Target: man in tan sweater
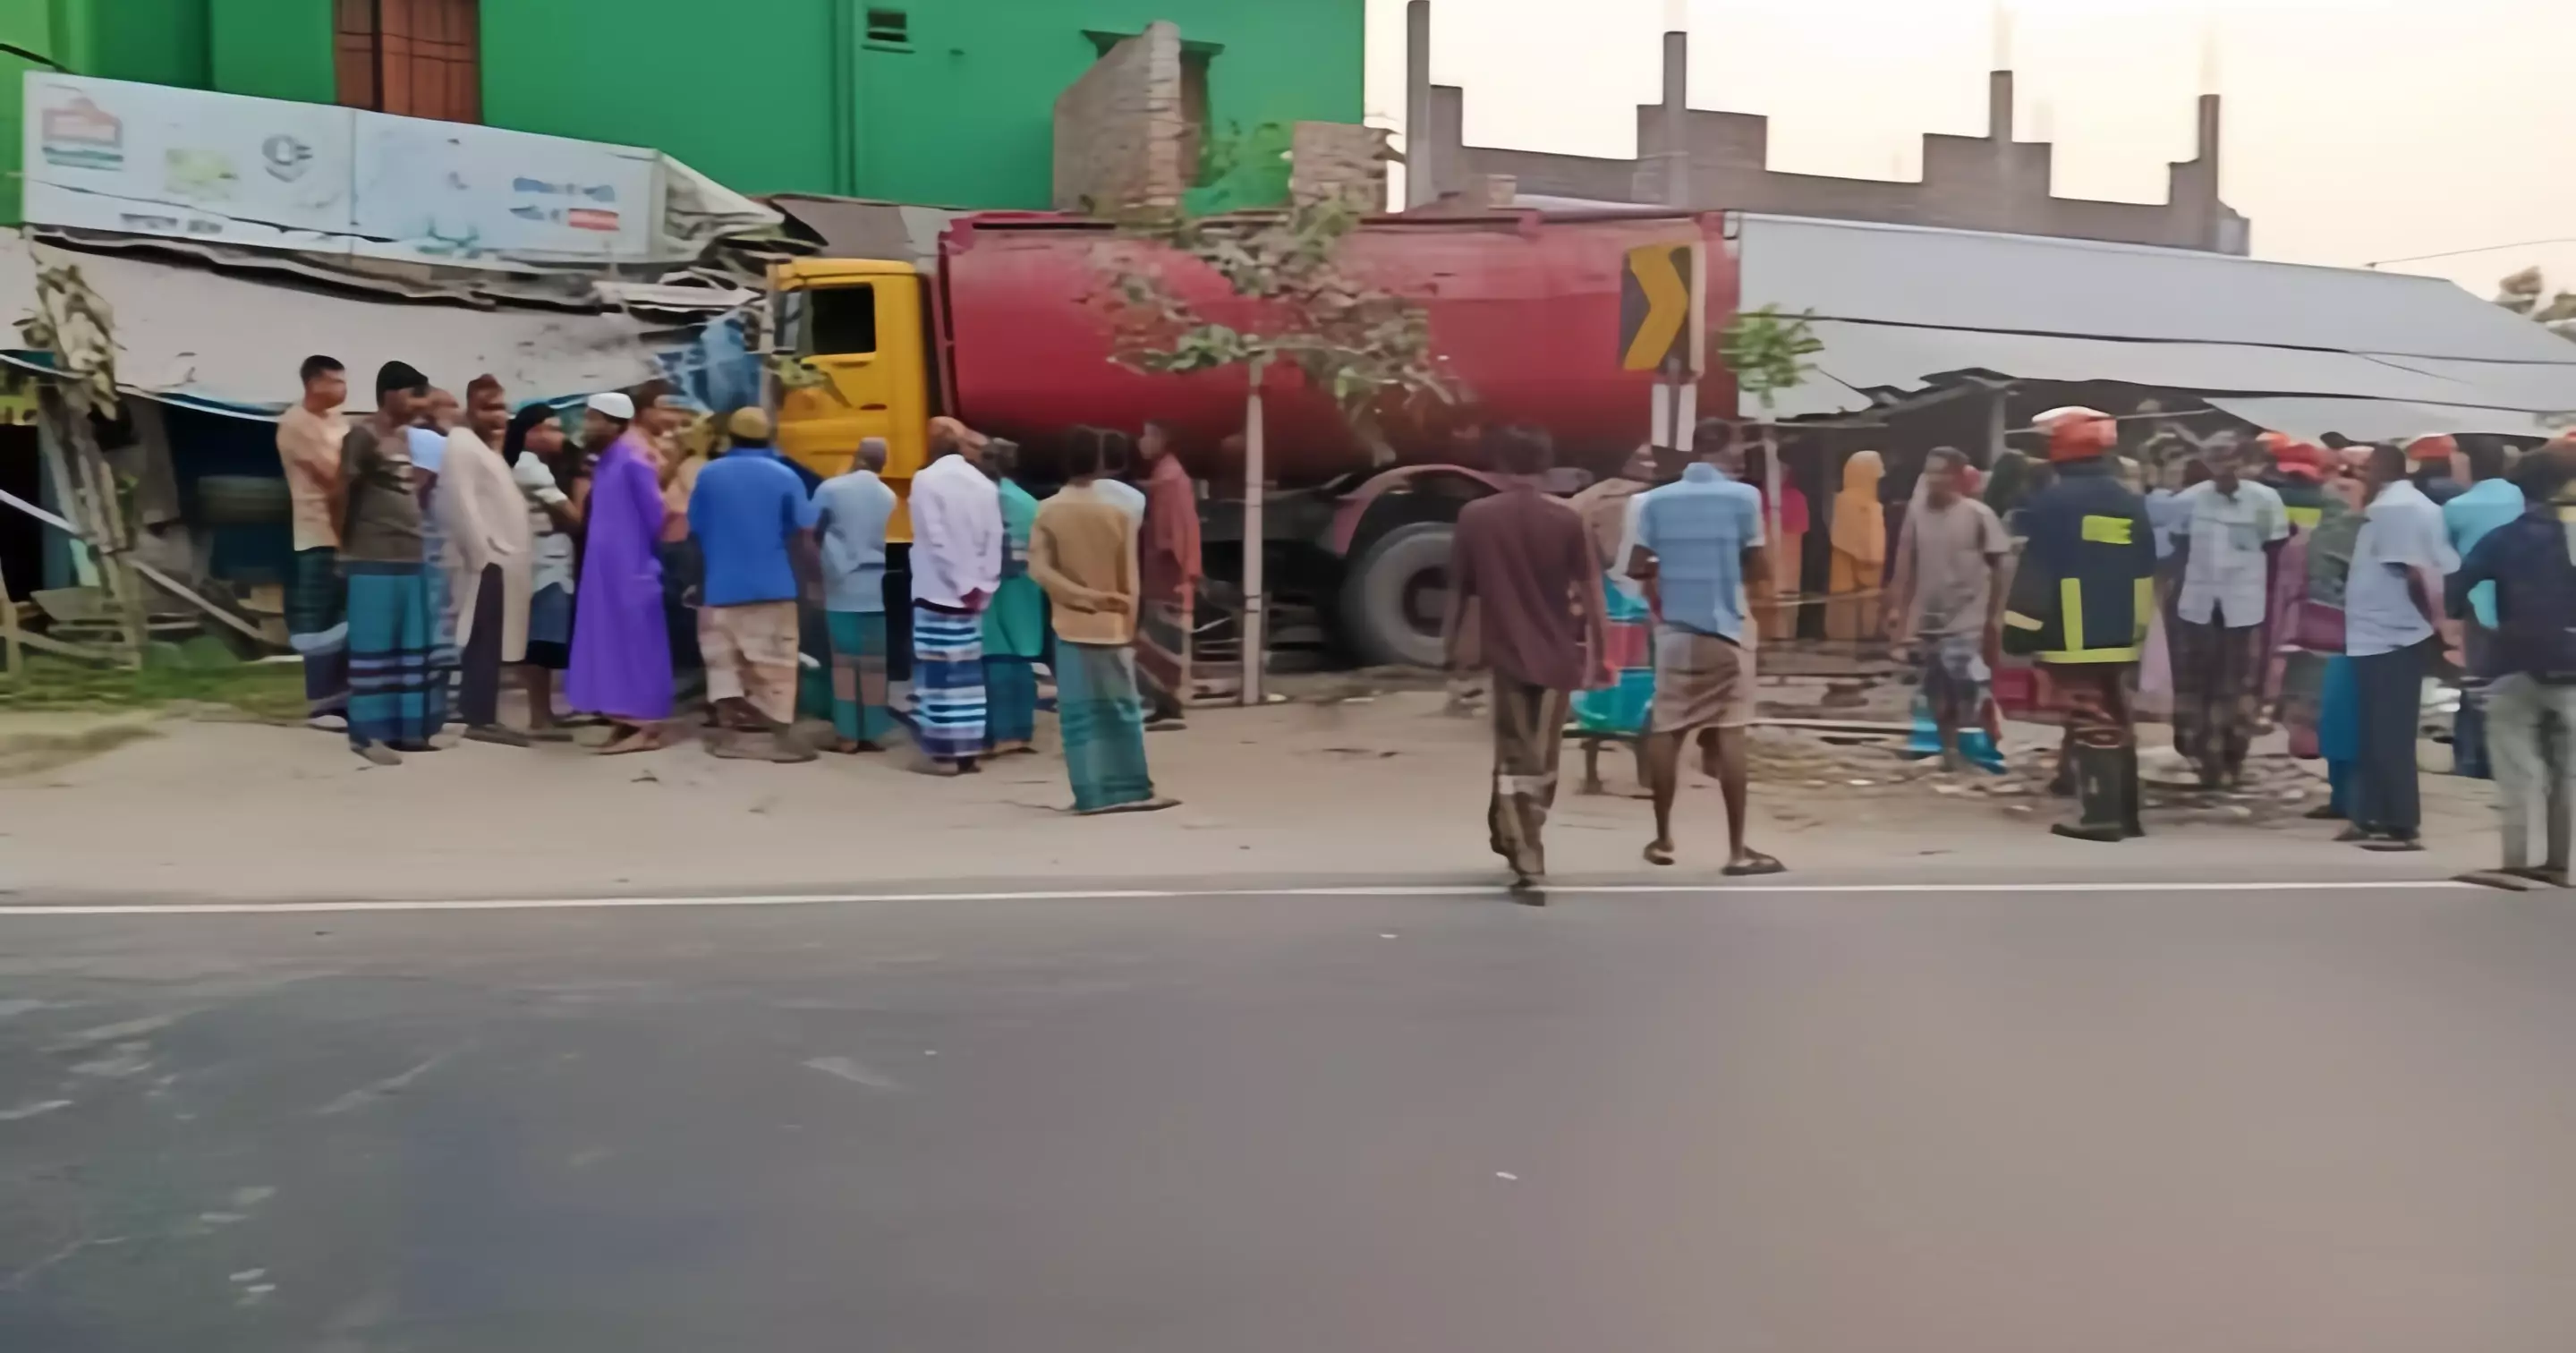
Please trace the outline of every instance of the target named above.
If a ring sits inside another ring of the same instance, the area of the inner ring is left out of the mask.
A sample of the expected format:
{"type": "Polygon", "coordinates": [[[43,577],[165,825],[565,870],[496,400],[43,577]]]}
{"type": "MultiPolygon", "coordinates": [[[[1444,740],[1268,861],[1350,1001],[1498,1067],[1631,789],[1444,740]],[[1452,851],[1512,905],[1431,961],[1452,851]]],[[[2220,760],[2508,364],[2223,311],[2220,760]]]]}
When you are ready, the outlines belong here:
{"type": "Polygon", "coordinates": [[[1094,484],[1101,472],[1101,437],[1089,429],[1077,429],[1064,464],[1072,478],[1065,488],[1042,504],[1032,527],[1028,571],[1052,600],[1052,626],[1058,641],[1055,669],[1062,740],[1078,813],[1152,811],[1173,806],[1176,801],[1156,794],[1146,765],[1143,710],[1132,649],[1139,599],[1135,522],[1121,506],[1099,494],[1094,484]]]}

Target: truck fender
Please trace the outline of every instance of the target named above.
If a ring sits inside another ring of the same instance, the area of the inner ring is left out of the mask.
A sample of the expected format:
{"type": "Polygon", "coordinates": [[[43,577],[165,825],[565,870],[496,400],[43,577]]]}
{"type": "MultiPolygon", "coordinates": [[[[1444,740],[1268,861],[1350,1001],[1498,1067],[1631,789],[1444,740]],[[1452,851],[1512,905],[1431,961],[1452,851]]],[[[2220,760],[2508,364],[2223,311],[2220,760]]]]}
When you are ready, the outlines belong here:
{"type": "Polygon", "coordinates": [[[1396,467],[1374,475],[1339,500],[1331,525],[1328,543],[1333,556],[1348,559],[1356,547],[1368,543],[1360,538],[1371,508],[1391,492],[1410,492],[1423,483],[1444,479],[1463,482],[1460,487],[1469,490],[1460,496],[1471,499],[1501,491],[1505,483],[1500,477],[1460,465],[1437,463],[1396,467]]]}

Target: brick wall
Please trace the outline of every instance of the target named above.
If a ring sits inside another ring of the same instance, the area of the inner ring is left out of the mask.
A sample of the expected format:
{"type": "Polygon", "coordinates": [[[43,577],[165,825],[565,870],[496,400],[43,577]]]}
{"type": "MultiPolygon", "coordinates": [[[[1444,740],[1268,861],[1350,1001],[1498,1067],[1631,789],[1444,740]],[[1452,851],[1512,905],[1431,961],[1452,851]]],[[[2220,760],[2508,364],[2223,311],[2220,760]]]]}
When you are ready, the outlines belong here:
{"type": "Polygon", "coordinates": [[[1299,203],[1337,196],[1349,197],[1371,212],[1384,209],[1387,199],[1387,131],[1358,124],[1301,121],[1292,130],[1290,196],[1299,203]]]}
{"type": "Polygon", "coordinates": [[[1155,22],[1142,33],[1119,43],[1058,98],[1054,109],[1053,206],[1059,210],[1112,212],[1129,204],[1164,209],[1176,207],[1196,171],[1183,104],[1182,46],[1178,28],[1169,22],[1155,22]]]}

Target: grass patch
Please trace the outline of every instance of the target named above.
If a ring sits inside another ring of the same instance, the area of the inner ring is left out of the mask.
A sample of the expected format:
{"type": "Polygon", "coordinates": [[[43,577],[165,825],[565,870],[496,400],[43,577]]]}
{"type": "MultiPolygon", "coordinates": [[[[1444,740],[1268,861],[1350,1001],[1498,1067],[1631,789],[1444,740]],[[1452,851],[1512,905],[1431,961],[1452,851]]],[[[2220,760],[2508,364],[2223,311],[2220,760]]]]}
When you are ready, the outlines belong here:
{"type": "Polygon", "coordinates": [[[238,661],[220,641],[201,637],[180,645],[154,645],[141,671],[93,665],[30,652],[21,671],[0,677],[0,712],[143,709],[188,703],[229,707],[266,722],[301,722],[306,709],[301,664],[248,664],[238,661]]]}

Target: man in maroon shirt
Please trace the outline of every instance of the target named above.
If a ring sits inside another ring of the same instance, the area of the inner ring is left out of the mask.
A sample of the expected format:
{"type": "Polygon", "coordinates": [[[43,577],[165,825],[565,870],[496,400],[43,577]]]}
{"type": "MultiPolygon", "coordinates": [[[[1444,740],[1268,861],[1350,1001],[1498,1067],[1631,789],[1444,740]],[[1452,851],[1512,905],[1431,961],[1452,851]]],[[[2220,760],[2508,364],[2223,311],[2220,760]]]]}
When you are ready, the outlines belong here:
{"type": "Polygon", "coordinates": [[[1449,569],[1448,660],[1453,671],[1483,665],[1491,670],[1495,769],[1489,816],[1492,846],[1513,871],[1516,887],[1527,888],[1546,873],[1541,833],[1556,791],[1560,747],[1572,691],[1610,685],[1614,677],[1606,665],[1603,565],[1580,517],[1570,506],[1539,491],[1536,480],[1548,467],[1552,449],[1543,432],[1514,428],[1491,437],[1490,463],[1514,480],[1503,492],[1466,506],[1456,523],[1449,569]]]}
{"type": "Polygon", "coordinates": [[[1143,605],[1137,641],[1138,664],[1149,701],[1149,723],[1176,727],[1190,696],[1194,598],[1201,573],[1201,536],[1194,482],[1175,454],[1169,430],[1159,422],[1148,420],[1136,445],[1146,471],[1143,487],[1147,504],[1138,546],[1143,605]]]}

